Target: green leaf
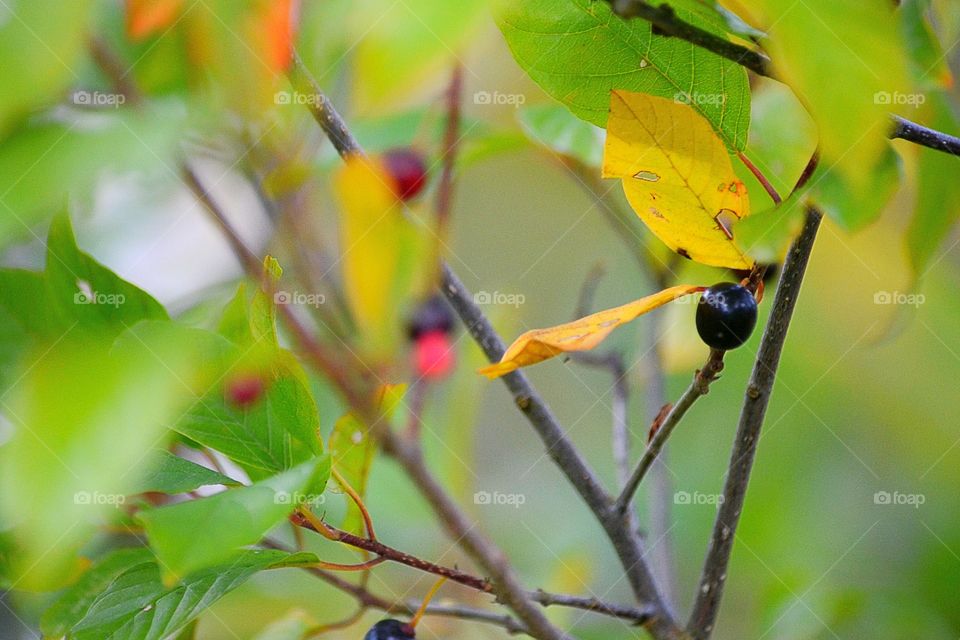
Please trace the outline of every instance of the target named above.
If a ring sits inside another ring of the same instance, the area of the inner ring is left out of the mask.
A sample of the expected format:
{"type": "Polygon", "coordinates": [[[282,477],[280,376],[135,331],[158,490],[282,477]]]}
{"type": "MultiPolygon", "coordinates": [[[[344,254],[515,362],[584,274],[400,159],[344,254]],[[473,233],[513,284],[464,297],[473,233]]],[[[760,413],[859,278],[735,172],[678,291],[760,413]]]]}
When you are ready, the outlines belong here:
{"type": "Polygon", "coordinates": [[[144,291],[121,278],[78,248],[68,216],[64,214],[53,219],[47,241],[47,267],[43,274],[20,270],[0,270],[0,305],[30,333],[41,341],[54,342],[66,333],[97,334],[107,338],[114,336],[140,321],[152,319],[167,320],[168,316],[162,305],[144,291]]]}
{"type": "Polygon", "coordinates": [[[133,567],[153,560],[153,554],[149,549],[141,547],[114,550],[106,555],[95,565],[84,573],[79,580],[63,592],[60,596],[44,613],[40,622],[40,629],[47,636],[61,637],[67,634],[73,624],[82,619],[86,611],[99,595],[108,589],[116,578],[133,567]]]}
{"type": "Polygon", "coordinates": [[[288,376],[274,380],[258,402],[246,410],[235,407],[228,403],[222,390],[215,389],[199,400],[173,427],[179,433],[224,454],[245,467],[267,472],[275,472],[290,468],[321,453],[322,445],[318,435],[319,419],[313,398],[308,388],[297,378],[288,376]]]}
{"type": "Polygon", "coordinates": [[[0,58],[3,62],[4,76],[0,88],[0,138],[4,137],[11,126],[37,106],[55,99],[69,83],[76,78],[80,60],[85,51],[92,8],[95,3],[91,0],[72,0],[66,3],[55,0],[36,0],[12,2],[8,1],[0,5],[0,58]]]}
{"type": "MultiPolygon", "coordinates": [[[[46,634],[59,635],[66,626],[66,640],[164,640],[183,629],[219,599],[242,584],[255,574],[263,570],[296,566],[316,561],[312,554],[290,554],[280,551],[245,551],[230,562],[193,573],[178,584],[168,588],[162,583],[160,566],[152,559],[144,557],[117,574],[112,568],[104,573],[103,578],[110,576],[98,593],[85,589],[80,594],[69,590],[63,597],[68,601],[54,620],[47,620],[46,634]],[[69,610],[71,619],[61,615],[69,610]]],[[[109,557],[104,562],[118,563],[109,557]]]]}
{"type": "MultiPolygon", "coordinates": [[[[916,210],[907,232],[906,243],[911,264],[916,278],[924,274],[931,259],[960,217],[960,183],[957,179],[960,158],[940,151],[919,147],[917,198],[916,210]]],[[[930,94],[931,102],[925,113],[931,114],[928,120],[934,128],[946,132],[957,133],[958,127],[945,94],[937,92],[930,94]]]]}
{"type": "Polygon", "coordinates": [[[302,611],[294,610],[285,617],[271,623],[256,636],[254,640],[301,640],[306,636],[306,632],[317,624],[302,611]]]}
{"type": "Polygon", "coordinates": [[[603,130],[574,116],[567,108],[559,105],[538,105],[520,109],[517,116],[524,133],[533,141],[559,154],[573,158],[588,167],[599,167],[602,161],[605,136],[603,130]]]}
{"type": "Polygon", "coordinates": [[[839,167],[824,166],[823,161],[813,176],[810,183],[811,197],[822,209],[826,213],[848,231],[858,230],[875,221],[900,186],[902,178],[902,164],[899,157],[888,145],[883,151],[879,161],[872,171],[865,173],[864,178],[852,183],[839,167]]]}
{"type": "Polygon", "coordinates": [[[889,147],[886,137],[892,127],[888,112],[917,94],[910,93],[905,61],[907,56],[896,23],[893,3],[871,2],[837,2],[833,0],[807,0],[799,3],[792,0],[759,0],[750,6],[765,16],[771,37],[764,43],[776,67],[777,74],[797,95],[805,105],[819,128],[822,165],[834,168],[843,176],[851,191],[865,192],[876,171],[886,168],[885,150],[889,147]]]}
{"type": "Polygon", "coordinates": [[[280,347],[277,340],[274,303],[261,289],[249,295],[246,285],[242,284],[225,309],[218,329],[219,333],[234,343],[233,352],[222,366],[220,378],[173,427],[178,433],[223,453],[242,466],[255,479],[291,468],[322,453],[323,449],[319,434],[319,415],[304,372],[291,353],[280,347]],[[266,388],[262,398],[250,407],[236,407],[227,400],[223,386],[230,384],[232,376],[250,372],[264,380],[266,388]]]}
{"type": "Polygon", "coordinates": [[[929,0],[903,0],[898,11],[900,29],[910,55],[910,66],[913,76],[922,87],[929,89],[949,89],[952,85],[953,79],[943,49],[933,30],[927,15],[930,11],[929,0]]]}
{"type": "MultiPolygon", "coordinates": [[[[636,19],[625,21],[613,15],[608,3],[591,0],[509,0],[501,3],[495,17],[518,64],[550,95],[567,106],[575,115],[598,126],[605,126],[612,89],[621,89],[685,101],[708,120],[730,149],[742,150],[746,144],[750,109],[749,86],[745,70],[734,63],[679,39],[653,36],[648,22],[636,19]]],[[[686,19],[692,16],[681,10],[677,15],[686,19]]]]}
{"type": "Polygon", "coordinates": [[[299,505],[321,495],[330,473],[330,458],[326,455],[250,486],[227,490],[209,497],[143,511],[136,517],[144,524],[150,543],[163,567],[164,581],[169,582],[197,570],[224,562],[241,548],[258,542],[273,528],[282,522],[299,505]]]}
{"type": "MultiPolygon", "coordinates": [[[[329,452],[336,470],[362,498],[366,495],[367,483],[376,451],[376,442],[371,438],[368,426],[359,420],[355,414],[347,413],[337,420],[329,440],[329,452]]],[[[406,389],[405,385],[395,385],[382,388],[378,400],[378,411],[383,420],[389,421],[402,400],[403,395],[406,389]]],[[[358,534],[363,531],[364,523],[359,509],[352,499],[347,498],[347,510],[342,527],[347,530],[358,534]]]]}
{"type": "Polygon", "coordinates": [[[0,449],[0,519],[13,524],[18,550],[12,559],[14,573],[22,578],[26,587],[39,589],[57,586],[76,570],[76,551],[94,532],[97,526],[123,503],[138,476],[145,452],[162,441],[168,425],[194,397],[184,383],[198,363],[182,344],[173,341],[153,344],[128,343],[122,348],[113,348],[99,338],[69,334],[53,347],[32,352],[33,357],[24,361],[24,373],[5,401],[5,415],[13,422],[14,434],[0,449]]]}
{"type": "Polygon", "coordinates": [[[131,493],[156,492],[170,494],[176,494],[188,492],[204,486],[215,485],[233,486],[239,484],[234,480],[224,475],[175,455],[165,450],[159,450],[153,456],[153,460],[147,464],[148,470],[135,486],[131,493]]]}
{"type": "Polygon", "coordinates": [[[483,0],[460,0],[454,3],[444,0],[405,0],[401,4],[390,0],[363,0],[354,4],[355,27],[357,31],[355,59],[358,78],[356,89],[360,110],[382,109],[384,105],[396,104],[436,75],[447,72],[456,58],[455,52],[465,45],[469,36],[482,24],[487,3],[483,0]],[[368,16],[377,16],[376,20],[369,20],[368,16]]]}

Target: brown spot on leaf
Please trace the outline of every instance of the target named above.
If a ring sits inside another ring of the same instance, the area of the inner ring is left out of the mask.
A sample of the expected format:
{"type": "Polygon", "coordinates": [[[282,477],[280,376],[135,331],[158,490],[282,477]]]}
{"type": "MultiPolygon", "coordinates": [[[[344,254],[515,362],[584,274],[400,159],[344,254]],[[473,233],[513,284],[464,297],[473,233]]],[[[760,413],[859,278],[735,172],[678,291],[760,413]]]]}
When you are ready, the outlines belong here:
{"type": "Polygon", "coordinates": [[[690,255],[687,250],[681,247],[677,247],[676,251],[679,255],[689,260],[693,260],[692,259],[690,255]]]}

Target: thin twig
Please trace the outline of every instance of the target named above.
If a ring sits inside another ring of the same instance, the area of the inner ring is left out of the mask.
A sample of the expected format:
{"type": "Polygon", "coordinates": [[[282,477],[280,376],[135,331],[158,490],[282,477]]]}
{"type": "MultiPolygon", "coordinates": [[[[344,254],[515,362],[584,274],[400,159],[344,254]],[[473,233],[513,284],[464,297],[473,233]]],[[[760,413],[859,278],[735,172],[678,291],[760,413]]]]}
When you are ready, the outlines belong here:
{"type": "Polygon", "coordinates": [[[723,500],[717,514],[693,609],[687,628],[696,640],[708,639],[714,627],[727,574],[727,568],[765,415],[790,321],[794,311],[807,265],[823,214],[810,206],[801,233],[795,240],[785,261],[771,311],[760,345],[750,381],[747,387],[723,493],[723,500]]]}
{"type": "MultiPolygon", "coordinates": [[[[636,625],[642,625],[653,613],[648,609],[603,601],[596,598],[554,593],[538,590],[527,594],[530,600],[544,607],[552,606],[577,609],[624,620],[636,625]]],[[[301,565],[297,567],[314,575],[341,591],[355,598],[362,607],[378,609],[391,613],[412,615],[420,608],[422,601],[412,600],[402,601],[390,601],[374,594],[366,587],[349,582],[336,574],[309,566],[301,565]]],[[[511,633],[528,633],[527,629],[513,617],[463,605],[430,603],[425,610],[427,615],[445,616],[490,623],[504,628],[511,633]]],[[[270,539],[265,539],[262,543],[264,547],[289,551],[286,546],[270,539]]]]}
{"type": "Polygon", "coordinates": [[[437,242],[438,247],[442,247],[448,240],[449,222],[451,215],[454,186],[453,181],[460,134],[461,116],[461,105],[463,81],[463,68],[458,62],[454,67],[446,94],[446,125],[444,134],[441,159],[442,163],[441,173],[435,197],[436,226],[437,242]]]}
{"type": "Polygon", "coordinates": [[[615,503],[615,510],[621,513],[625,513],[639,485],[675,428],[696,400],[709,392],[709,387],[723,369],[724,351],[712,350],[703,368],[697,371],[692,382],[672,408],[657,430],[633,472],[628,482],[615,503]]]}
{"type": "MultiPolygon", "coordinates": [[[[521,371],[514,371],[501,378],[514,397],[515,403],[543,441],[547,453],[575,489],[603,527],[619,558],[637,600],[651,607],[656,613],[644,624],[657,638],[678,638],[680,634],[651,574],[638,537],[631,531],[626,517],[612,509],[612,500],[578,451],[569,440],[555,417],[521,371]]],[[[505,349],[505,345],[463,284],[450,268],[444,265],[442,291],[490,362],[498,362],[505,349]]]]}
{"type": "MultiPolygon", "coordinates": [[[[778,79],[769,58],[760,52],[732,42],[726,38],[691,25],[678,17],[672,7],[665,3],[655,7],[644,0],[606,0],[611,6],[615,14],[625,19],[640,18],[653,24],[655,34],[675,37],[712,52],[762,76],[778,79]]],[[[954,155],[960,155],[960,138],[918,124],[897,115],[891,115],[891,127],[887,137],[901,139],[926,147],[954,155]]]]}

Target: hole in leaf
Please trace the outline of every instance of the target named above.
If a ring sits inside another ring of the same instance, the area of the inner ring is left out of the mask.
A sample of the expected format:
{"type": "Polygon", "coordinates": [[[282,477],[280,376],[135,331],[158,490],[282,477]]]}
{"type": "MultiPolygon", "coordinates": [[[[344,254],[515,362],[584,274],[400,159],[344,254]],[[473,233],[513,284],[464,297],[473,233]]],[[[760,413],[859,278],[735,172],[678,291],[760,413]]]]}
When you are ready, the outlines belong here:
{"type": "Polygon", "coordinates": [[[660,177],[658,174],[648,171],[639,171],[632,177],[642,180],[651,182],[655,182],[659,181],[660,177]]]}

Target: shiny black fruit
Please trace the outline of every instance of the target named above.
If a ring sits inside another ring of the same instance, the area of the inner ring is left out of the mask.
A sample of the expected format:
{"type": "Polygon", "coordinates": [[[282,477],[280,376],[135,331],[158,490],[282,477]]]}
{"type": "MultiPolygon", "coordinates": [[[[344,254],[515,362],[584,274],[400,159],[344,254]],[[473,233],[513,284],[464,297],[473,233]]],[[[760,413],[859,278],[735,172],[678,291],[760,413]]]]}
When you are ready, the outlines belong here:
{"type": "Polygon", "coordinates": [[[753,294],[747,289],[739,284],[726,282],[713,285],[704,292],[698,305],[696,315],[696,326],[701,339],[709,346],[715,349],[728,350],[741,346],[750,336],[756,324],[757,316],[757,303],[753,294]]]}
{"type": "Polygon", "coordinates": [[[375,624],[367,633],[364,637],[364,640],[410,640],[415,638],[415,633],[413,628],[408,624],[395,619],[385,619],[375,624]]]}

